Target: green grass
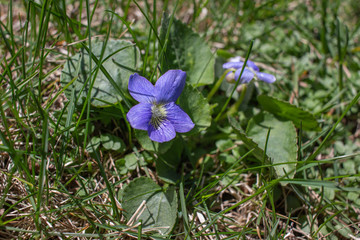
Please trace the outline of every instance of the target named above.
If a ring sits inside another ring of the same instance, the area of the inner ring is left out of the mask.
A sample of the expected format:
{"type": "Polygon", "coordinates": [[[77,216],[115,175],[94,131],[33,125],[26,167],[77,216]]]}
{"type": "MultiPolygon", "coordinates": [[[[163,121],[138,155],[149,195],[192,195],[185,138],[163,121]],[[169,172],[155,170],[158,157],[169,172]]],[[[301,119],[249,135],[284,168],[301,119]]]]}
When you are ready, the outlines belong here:
{"type": "Polygon", "coordinates": [[[288,237],[307,239],[343,239],[360,237],[359,213],[360,209],[360,121],[359,109],[360,87],[360,8],[356,0],[342,1],[212,1],[139,1],[69,1],[23,1],[0,1],[0,239],[132,239],[136,238],[171,239],[284,239],[288,237]],[[168,66],[171,39],[170,28],[175,18],[185,22],[207,42],[216,61],[214,83],[196,88],[208,99],[213,120],[211,126],[195,135],[183,135],[175,140],[181,149],[169,147],[170,153],[165,151],[166,145],[145,146],[126,120],[126,113],[136,102],[118,86],[103,64],[105,45],[100,57],[88,54],[92,70],[84,87],[89,88],[85,99],[80,99],[70,86],[77,81],[76,77],[68,84],[61,84],[60,75],[66,61],[82,49],[92,54],[96,41],[107,42],[111,39],[129,40],[140,49],[141,63],[135,71],[154,82],[168,66]],[[277,176],[274,169],[278,164],[267,161],[272,130],[268,130],[262,161],[257,159],[258,148],[249,149],[227,118],[229,114],[237,120],[239,131],[245,133],[250,119],[262,110],[256,96],[264,93],[312,113],[322,130],[313,132],[297,126],[297,157],[285,164],[296,163],[295,177],[277,176]],[[177,221],[169,236],[154,235],[141,225],[130,225],[124,213],[123,191],[131,181],[141,176],[149,177],[166,190],[174,185],[178,196],[177,221]],[[256,62],[261,69],[275,75],[278,81],[271,85],[260,82],[248,85],[242,93],[237,92],[235,87],[224,81],[222,65],[231,56],[241,56],[256,62]],[[91,97],[96,78],[102,72],[123,99],[115,104],[106,102],[107,107],[94,107],[91,97]],[[109,142],[121,143],[121,148],[106,144],[100,139],[105,136],[111,136],[109,142]],[[161,172],[160,160],[166,163],[170,177],[161,172]],[[162,25],[163,11],[168,11],[169,26],[162,25]]]}

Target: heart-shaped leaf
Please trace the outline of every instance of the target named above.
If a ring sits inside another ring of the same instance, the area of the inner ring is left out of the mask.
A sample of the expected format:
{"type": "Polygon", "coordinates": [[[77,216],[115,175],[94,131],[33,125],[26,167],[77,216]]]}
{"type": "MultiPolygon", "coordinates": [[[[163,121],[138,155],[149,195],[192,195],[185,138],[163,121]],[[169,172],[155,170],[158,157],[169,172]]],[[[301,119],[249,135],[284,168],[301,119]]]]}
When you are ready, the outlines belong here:
{"type": "MultiPolygon", "coordinates": [[[[185,24],[175,18],[172,23],[169,38],[169,42],[165,57],[164,71],[170,69],[181,69],[187,72],[188,83],[194,86],[212,84],[214,80],[214,68],[215,58],[205,40],[201,37],[185,24]]],[[[166,26],[169,25],[169,19],[163,19],[162,25],[167,25],[162,29],[167,29],[166,26]]]]}
{"type": "Polygon", "coordinates": [[[164,181],[172,184],[176,184],[176,182],[180,179],[180,175],[178,172],[179,165],[181,161],[181,154],[183,150],[184,142],[178,137],[176,138],[175,138],[172,145],[169,150],[162,154],[159,154],[157,159],[156,160],[156,171],[159,177],[160,178],[164,181]]]}
{"type": "Polygon", "coordinates": [[[254,149],[252,153],[257,159],[262,160],[264,156],[264,152],[263,149],[260,148],[257,143],[252,140],[251,138],[247,137],[245,133],[242,130],[239,124],[235,119],[234,117],[229,116],[229,122],[241,140],[249,150],[254,149]]]}
{"type": "Polygon", "coordinates": [[[140,210],[135,218],[138,219],[134,224],[140,220],[142,220],[142,229],[145,231],[152,231],[163,234],[169,234],[173,228],[175,224],[177,216],[177,207],[178,209],[177,195],[174,188],[170,187],[166,191],[159,186],[149,178],[141,177],[134,180],[124,189],[122,202],[122,206],[124,209],[124,215],[129,221],[143,203],[143,211],[140,210]]]}
{"type": "MultiPolygon", "coordinates": [[[[91,90],[91,103],[95,106],[101,107],[106,106],[110,103],[115,103],[121,100],[119,90],[126,94],[127,90],[128,82],[131,73],[132,75],[138,66],[140,57],[139,50],[130,42],[122,40],[109,40],[106,46],[104,46],[104,42],[97,42],[93,43],[91,49],[93,54],[100,60],[101,52],[104,50],[102,61],[102,65],[110,75],[117,87],[114,87],[113,85],[100,69],[98,70],[94,84],[91,90]]],[[[61,76],[61,82],[64,86],[69,83],[74,79],[75,80],[65,92],[66,96],[70,99],[72,89],[75,88],[75,94],[78,98],[78,104],[83,104],[83,99],[86,98],[90,90],[90,86],[96,71],[94,70],[99,66],[91,59],[91,65],[88,52],[83,48],[80,52],[69,59],[65,64],[61,76]],[[94,73],[90,77],[90,73],[94,73]]]]}
{"type": "Polygon", "coordinates": [[[280,121],[271,114],[267,113],[260,113],[251,119],[248,124],[246,132],[246,135],[254,141],[261,149],[265,149],[266,144],[266,154],[270,159],[273,166],[278,177],[287,176],[292,179],[295,173],[297,157],[297,146],[296,142],[297,140],[296,129],[291,121],[280,121]],[[270,130],[269,138],[267,139],[269,128],[270,130]]]}
{"type": "Polygon", "coordinates": [[[143,130],[136,130],[135,128],[135,134],[136,138],[144,149],[150,151],[158,153],[164,153],[170,148],[173,143],[173,141],[172,141],[161,143],[153,141],[149,138],[148,132],[143,130]]]}
{"type": "Polygon", "coordinates": [[[182,109],[190,116],[195,125],[194,129],[189,133],[195,133],[200,131],[210,126],[211,125],[211,121],[210,106],[206,99],[202,95],[200,91],[189,85],[186,85],[179,99],[179,104],[182,109]]]}

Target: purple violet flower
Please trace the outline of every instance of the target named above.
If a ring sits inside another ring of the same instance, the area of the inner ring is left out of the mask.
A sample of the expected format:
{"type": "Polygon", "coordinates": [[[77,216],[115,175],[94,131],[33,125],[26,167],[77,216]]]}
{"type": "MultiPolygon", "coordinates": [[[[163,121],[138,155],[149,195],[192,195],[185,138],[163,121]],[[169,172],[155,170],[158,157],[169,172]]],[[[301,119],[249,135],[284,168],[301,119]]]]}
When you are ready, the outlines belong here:
{"type": "MultiPolygon", "coordinates": [[[[254,77],[254,76],[259,80],[269,83],[272,83],[276,81],[276,79],[274,75],[266,73],[260,72],[259,69],[254,62],[248,60],[246,66],[242,75],[240,79],[240,83],[249,83],[254,77]]],[[[231,76],[231,74],[234,74],[230,71],[227,76],[230,76],[233,81],[235,78],[235,81],[239,78],[244,62],[237,58],[234,58],[229,60],[231,61],[224,64],[223,63],[223,68],[226,69],[235,69],[235,74],[231,76]]]]}
{"type": "Polygon", "coordinates": [[[158,79],[155,86],[146,79],[136,73],[130,76],[128,87],[129,92],[133,98],[140,103],[131,108],[127,114],[127,118],[131,126],[136,129],[143,130],[147,130],[151,140],[158,142],[166,142],[171,140],[176,137],[176,132],[183,133],[190,131],[195,125],[187,114],[175,103],[185,86],[186,72],[179,70],[169,70],[158,79]]]}

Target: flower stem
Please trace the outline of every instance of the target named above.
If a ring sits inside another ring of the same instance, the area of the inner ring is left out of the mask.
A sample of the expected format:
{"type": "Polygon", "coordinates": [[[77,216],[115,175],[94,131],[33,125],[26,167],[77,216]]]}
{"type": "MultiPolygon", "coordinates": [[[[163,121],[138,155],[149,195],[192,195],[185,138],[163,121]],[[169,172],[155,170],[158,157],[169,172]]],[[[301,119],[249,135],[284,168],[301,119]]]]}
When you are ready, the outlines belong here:
{"type": "Polygon", "coordinates": [[[220,112],[215,119],[215,122],[217,122],[225,110],[231,99],[233,94],[235,91],[237,87],[240,83],[240,80],[243,73],[252,49],[253,44],[254,40],[253,39],[250,43],[250,45],[247,53],[246,56],[243,66],[241,70],[241,72],[237,80],[236,81],[235,85],[231,93],[223,107],[220,112]]]}
{"type": "Polygon", "coordinates": [[[229,110],[228,110],[226,115],[231,115],[236,112],[238,108],[239,108],[245,97],[246,92],[247,88],[247,85],[244,85],[242,91],[241,89],[241,93],[239,97],[235,103],[236,104],[233,104],[229,110]]]}
{"type": "Polygon", "coordinates": [[[227,74],[228,73],[233,70],[229,69],[227,69],[218,80],[215,84],[213,88],[211,90],[207,97],[208,102],[210,102],[211,99],[215,93],[216,93],[227,74]]]}

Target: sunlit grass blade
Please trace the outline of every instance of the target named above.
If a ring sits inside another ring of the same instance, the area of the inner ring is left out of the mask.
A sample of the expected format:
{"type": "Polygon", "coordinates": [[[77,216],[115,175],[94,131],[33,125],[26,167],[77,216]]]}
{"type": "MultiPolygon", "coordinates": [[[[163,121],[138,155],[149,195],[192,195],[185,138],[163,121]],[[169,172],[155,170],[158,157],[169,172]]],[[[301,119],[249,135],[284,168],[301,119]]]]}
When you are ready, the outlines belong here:
{"type": "Polygon", "coordinates": [[[327,141],[335,130],[337,126],[345,116],[349,110],[353,107],[353,105],[357,103],[360,97],[360,92],[359,92],[348,105],[342,114],[330,130],[314,153],[310,155],[307,159],[307,161],[313,160],[319,154],[322,149],[322,148],[327,141]]]}
{"type": "Polygon", "coordinates": [[[185,238],[183,239],[186,239],[190,237],[190,231],[188,215],[187,211],[187,207],[184,190],[184,181],[183,176],[182,174],[182,179],[180,183],[179,195],[180,199],[180,206],[182,214],[183,223],[185,232],[185,238]]]}

